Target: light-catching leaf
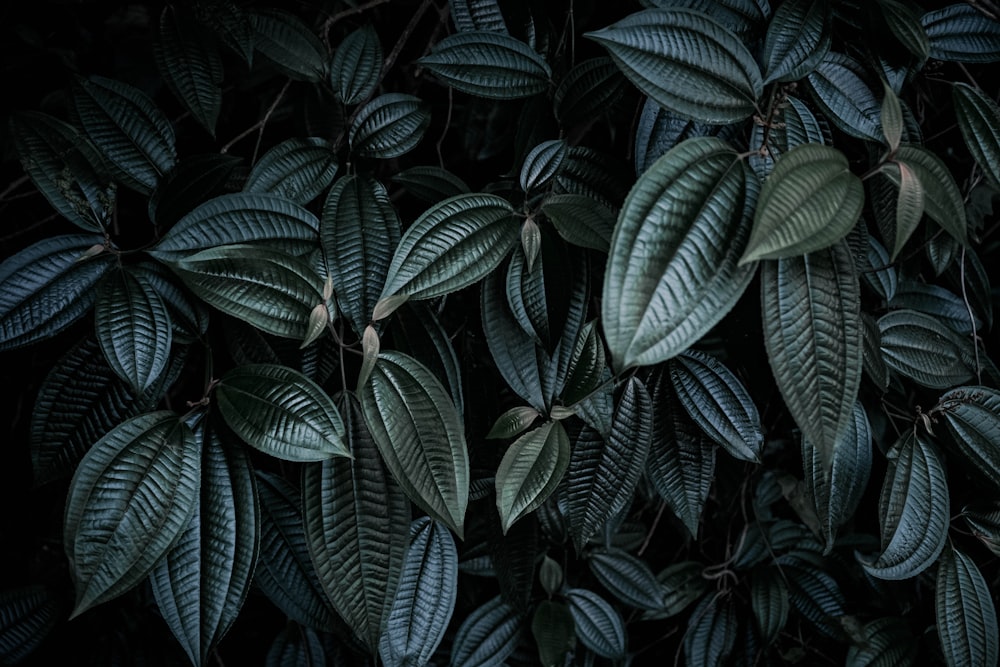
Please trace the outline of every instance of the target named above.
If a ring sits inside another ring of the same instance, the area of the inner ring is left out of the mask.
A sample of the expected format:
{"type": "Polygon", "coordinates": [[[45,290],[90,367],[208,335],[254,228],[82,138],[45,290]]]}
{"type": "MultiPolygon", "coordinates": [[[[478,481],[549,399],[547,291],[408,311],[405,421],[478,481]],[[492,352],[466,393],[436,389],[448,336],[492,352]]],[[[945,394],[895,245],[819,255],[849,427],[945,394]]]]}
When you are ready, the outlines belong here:
{"type": "Polygon", "coordinates": [[[470,613],[459,627],[452,646],[450,667],[500,667],[515,650],[523,628],[524,621],[520,614],[512,607],[504,602],[500,596],[496,596],[470,613]]]}
{"type": "Polygon", "coordinates": [[[387,93],[374,98],[358,111],[349,133],[349,139],[352,150],[358,157],[378,158],[387,159],[401,156],[416,147],[430,124],[430,113],[427,105],[415,96],[399,93],[387,93]]]}
{"type": "Polygon", "coordinates": [[[1000,489],[1000,391],[984,386],[968,386],[952,389],[941,396],[931,415],[938,417],[937,422],[942,423],[950,441],[966,459],[970,467],[1000,489]]]}
{"type": "Polygon", "coordinates": [[[377,33],[370,24],[349,33],[337,47],[330,68],[330,84],[345,105],[357,104],[368,98],[375,90],[379,82],[383,63],[382,49],[377,33]]]}
{"type": "Polygon", "coordinates": [[[990,19],[976,7],[967,3],[955,3],[933,11],[928,11],[920,18],[930,44],[930,57],[944,61],[975,63],[990,63],[1000,60],[1000,22],[990,19]]]}
{"type": "Polygon", "coordinates": [[[813,98],[824,114],[836,127],[850,136],[880,143],[883,138],[881,126],[881,106],[872,88],[866,80],[867,74],[858,62],[842,54],[830,52],[805,80],[813,98]]]}
{"type": "Polygon", "coordinates": [[[910,309],[899,309],[885,314],[878,321],[882,357],[889,368],[924,386],[939,389],[947,389],[966,382],[973,377],[972,362],[974,354],[971,342],[941,322],[936,317],[910,309]]]}
{"type": "Polygon", "coordinates": [[[627,649],[627,635],[624,621],[618,611],[602,597],[590,590],[581,588],[572,588],[565,593],[575,625],[576,635],[584,645],[598,655],[614,660],[623,658],[627,649]]]}
{"type": "Polygon", "coordinates": [[[784,108],[779,109],[775,116],[775,121],[769,128],[755,123],[751,131],[749,149],[755,152],[749,156],[749,164],[761,179],[765,178],[773,171],[776,160],[782,155],[797,146],[808,143],[821,144],[825,142],[830,131],[826,126],[822,126],[810,109],[802,100],[788,95],[784,108]]]}
{"type": "Polygon", "coordinates": [[[531,150],[525,158],[519,177],[520,186],[525,192],[545,186],[556,174],[559,170],[568,153],[568,145],[565,141],[557,139],[540,143],[531,150]]]}
{"type": "Polygon", "coordinates": [[[557,488],[570,462],[570,441],[563,425],[557,421],[549,421],[518,438],[507,449],[496,473],[496,502],[500,515],[502,531],[506,534],[512,524],[541,505],[557,488]]]}
{"type": "Polygon", "coordinates": [[[263,155],[250,172],[244,186],[244,191],[279,195],[282,199],[301,205],[308,204],[330,185],[338,169],[337,156],[333,146],[326,140],[316,137],[303,138],[291,138],[280,142],[263,155]]]}
{"type": "Polygon", "coordinates": [[[890,260],[895,260],[912,234],[916,230],[925,210],[925,193],[922,183],[913,169],[904,162],[891,162],[886,165],[887,173],[894,173],[891,179],[897,183],[899,191],[896,203],[895,230],[895,237],[892,254],[890,260]]]}
{"type": "Polygon", "coordinates": [[[966,145],[976,162],[995,186],[1000,186],[1000,110],[995,101],[978,89],[957,81],[952,88],[952,97],[957,121],[966,145]]]}
{"type": "Polygon", "coordinates": [[[593,199],[584,195],[574,194],[562,194],[547,196],[540,206],[542,212],[553,224],[560,235],[567,241],[581,247],[593,249],[608,253],[615,223],[615,218],[612,211],[593,199]]]}
{"type": "Polygon", "coordinates": [[[962,665],[995,665],[1000,657],[1000,634],[998,630],[997,615],[990,586],[972,559],[960,550],[949,547],[944,552],[939,561],[935,587],[935,608],[938,634],[941,640],[941,649],[948,667],[958,667],[962,665]]]}
{"type": "MultiPolygon", "coordinates": [[[[928,216],[935,220],[948,233],[963,244],[967,244],[967,226],[964,199],[954,179],[946,165],[934,154],[922,146],[903,143],[896,152],[895,160],[911,170],[924,190],[924,208],[928,216]]],[[[890,170],[885,172],[899,187],[898,172],[890,170]]]]}
{"type": "Polygon", "coordinates": [[[764,48],[764,83],[797,81],[811,72],[822,60],[829,50],[832,39],[830,28],[831,7],[825,0],[817,2],[810,0],[794,0],[780,4],[769,23],[764,48]]]}
{"type": "Polygon", "coordinates": [[[495,99],[515,99],[529,97],[547,89],[551,75],[551,69],[542,57],[526,44],[508,34],[488,31],[472,31],[453,34],[438,42],[431,53],[416,61],[454,88],[472,95],[495,99]]]}

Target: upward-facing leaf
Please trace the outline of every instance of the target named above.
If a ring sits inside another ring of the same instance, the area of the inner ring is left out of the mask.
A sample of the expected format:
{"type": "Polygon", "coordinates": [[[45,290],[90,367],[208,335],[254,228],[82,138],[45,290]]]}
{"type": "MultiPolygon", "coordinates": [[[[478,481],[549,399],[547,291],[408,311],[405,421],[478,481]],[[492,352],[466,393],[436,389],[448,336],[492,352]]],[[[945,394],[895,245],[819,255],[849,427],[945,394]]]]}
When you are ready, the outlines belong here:
{"type": "Polygon", "coordinates": [[[543,58],[523,42],[505,33],[486,31],[472,31],[453,34],[438,42],[430,54],[416,61],[456,89],[477,96],[498,99],[514,99],[532,96],[547,89],[551,75],[551,70],[543,58]]]}
{"type": "Polygon", "coordinates": [[[946,664],[950,667],[958,667],[962,665],[995,665],[1000,657],[1000,632],[998,628],[996,611],[990,586],[972,559],[960,550],[948,547],[942,554],[939,563],[935,586],[935,608],[938,633],[946,664]]]}
{"type": "MultiPolygon", "coordinates": [[[[963,244],[967,244],[967,226],[965,212],[964,198],[948,168],[937,156],[922,146],[903,143],[896,152],[895,159],[909,168],[919,181],[925,193],[924,201],[926,213],[946,231],[963,244]]],[[[885,172],[892,180],[896,180],[898,172],[889,171],[885,172]]]]}
{"type": "Polygon", "coordinates": [[[457,30],[465,32],[480,30],[507,33],[505,20],[496,0],[448,0],[451,16],[457,30]]]}
{"type": "Polygon", "coordinates": [[[591,571],[601,584],[619,600],[636,609],[659,610],[663,607],[668,592],[657,580],[645,561],[622,550],[601,548],[592,550],[589,556],[588,564],[591,571]]]}
{"type": "Polygon", "coordinates": [[[934,11],[929,11],[920,18],[930,43],[930,56],[934,59],[957,62],[984,63],[1000,61],[1000,22],[989,18],[976,7],[967,3],[955,3],[934,11]]]}
{"type": "Polygon", "coordinates": [[[316,137],[287,139],[278,144],[263,155],[251,171],[244,186],[246,192],[272,193],[287,201],[302,205],[308,204],[330,185],[338,169],[337,156],[333,146],[326,140],[316,137]]]}
{"type": "Polygon", "coordinates": [[[878,319],[881,347],[881,356],[890,368],[924,386],[940,389],[946,389],[966,382],[973,377],[972,361],[974,353],[971,342],[932,316],[908,308],[889,312],[878,319]]]}
{"type": "Polygon", "coordinates": [[[724,141],[710,137],[691,138],[667,153],[640,177],[627,198],[616,225],[604,282],[602,306],[602,324],[614,367],[620,371],[633,366],[654,364],[680,354],[723,318],[743,293],[753,274],[755,265],[737,266],[737,260],[744,251],[757,192],[757,178],[724,141]]]}
{"type": "Polygon", "coordinates": [[[725,124],[744,120],[754,112],[757,100],[762,94],[763,84],[759,67],[746,47],[733,33],[701,12],[685,9],[651,9],[635,13],[609,27],[585,35],[605,46],[618,66],[637,87],[663,107],[685,117],[710,123],[725,124]]]}
{"type": "Polygon", "coordinates": [[[523,626],[523,619],[516,610],[504,602],[500,596],[496,596],[470,613],[459,627],[452,646],[450,667],[500,667],[514,651],[523,626]]]}
{"type": "Polygon", "coordinates": [[[881,106],[866,78],[866,73],[858,62],[842,54],[830,52],[806,79],[808,87],[819,107],[837,128],[853,137],[879,142],[883,139],[880,120],[881,106]]]}
{"type": "Polygon", "coordinates": [[[496,500],[504,533],[508,531],[513,523],[539,506],[555,491],[567,468],[570,457],[570,445],[568,436],[560,421],[549,421],[520,437],[507,449],[496,473],[496,500]]]}
{"type": "Polygon", "coordinates": [[[301,81],[318,82],[324,78],[327,59],[326,51],[323,44],[314,32],[295,15],[279,9],[271,9],[250,12],[250,23],[253,29],[253,45],[256,51],[281,72],[293,79],[301,81]]]}
{"type": "Polygon", "coordinates": [[[576,633],[582,643],[597,654],[606,658],[621,659],[625,655],[627,638],[624,620],[616,609],[596,593],[582,588],[574,588],[565,592],[574,621],[576,633]]]}
{"type": "Polygon", "coordinates": [[[958,123],[967,147],[979,166],[996,186],[1000,186],[1000,109],[994,101],[978,89],[957,81],[952,88],[952,98],[958,123]]]}
{"type": "Polygon", "coordinates": [[[384,159],[398,157],[412,150],[422,138],[430,123],[430,115],[427,105],[415,96],[399,93],[386,93],[375,98],[359,109],[349,132],[350,145],[355,154],[361,157],[378,158],[384,159]]]}
{"type": "Polygon", "coordinates": [[[764,82],[778,81],[785,82],[798,80],[811,72],[822,60],[829,50],[832,39],[830,28],[831,8],[827,1],[815,2],[811,0],[794,0],[780,4],[769,24],[764,49],[765,68],[764,73],[764,82]]]}
{"type": "Polygon", "coordinates": [[[330,72],[331,85],[345,105],[357,104],[368,98],[376,88],[380,79],[383,61],[381,44],[374,28],[369,24],[352,32],[338,45],[331,63],[330,72]]]}

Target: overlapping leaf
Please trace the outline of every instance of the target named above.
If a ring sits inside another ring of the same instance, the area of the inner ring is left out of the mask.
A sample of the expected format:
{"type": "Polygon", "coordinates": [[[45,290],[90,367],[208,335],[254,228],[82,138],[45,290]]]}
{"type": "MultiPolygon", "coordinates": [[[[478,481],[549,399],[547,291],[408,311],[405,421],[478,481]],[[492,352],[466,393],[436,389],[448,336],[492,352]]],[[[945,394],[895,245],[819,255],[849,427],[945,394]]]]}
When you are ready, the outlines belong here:
{"type": "Polygon", "coordinates": [[[601,548],[591,551],[588,561],[590,570],[600,583],[620,601],[636,609],[659,610],[663,607],[667,594],[666,590],[657,580],[644,561],[622,550],[601,548]]]}
{"type": "Polygon", "coordinates": [[[26,658],[42,644],[59,621],[59,600],[43,585],[33,584],[5,590],[0,593],[0,660],[5,664],[17,664],[26,658]]]}
{"type": "Polygon", "coordinates": [[[546,90],[551,76],[551,70],[543,58],[523,42],[505,33],[478,30],[456,33],[438,42],[431,53],[416,61],[454,88],[476,96],[497,99],[514,99],[528,97],[546,90]]]}
{"type": "Polygon", "coordinates": [[[878,320],[882,357],[889,368],[924,386],[940,389],[946,389],[966,382],[973,376],[972,363],[974,353],[970,342],[932,316],[914,310],[902,309],[889,312],[878,320]]]}
{"type": "Polygon", "coordinates": [[[550,421],[519,437],[508,448],[496,472],[496,495],[502,530],[506,533],[512,524],[541,505],[557,488],[570,462],[570,443],[568,435],[560,422],[550,421]]]}
{"type": "Polygon", "coordinates": [[[872,88],[867,81],[867,75],[859,63],[851,58],[842,54],[830,52],[806,79],[808,88],[817,104],[831,122],[840,130],[853,137],[879,142],[883,139],[881,127],[881,106],[872,88]]]}
{"type": "MultiPolygon", "coordinates": [[[[896,152],[895,160],[909,168],[920,184],[925,194],[923,201],[926,213],[951,235],[963,244],[967,242],[967,225],[965,213],[964,198],[948,168],[937,156],[922,146],[903,143],[896,152]]],[[[885,172],[899,187],[901,177],[897,172],[890,170],[885,172]]]]}
{"type": "Polygon", "coordinates": [[[560,235],[569,242],[581,247],[590,248],[606,253],[608,252],[615,222],[614,216],[611,210],[589,197],[577,194],[561,194],[548,196],[541,205],[541,210],[551,221],[560,235]]]}
{"type": "Polygon", "coordinates": [[[751,603],[754,616],[763,641],[767,644],[773,643],[786,624],[790,609],[790,603],[788,587],[777,568],[767,567],[756,571],[751,582],[751,603]]]}
{"type": "Polygon", "coordinates": [[[151,195],[147,209],[150,219],[163,228],[169,228],[197,207],[212,198],[234,189],[232,182],[234,173],[242,160],[238,157],[226,154],[204,153],[181,158],[175,166],[159,183],[151,195]]]}
{"type": "MultiPolygon", "coordinates": [[[[309,203],[331,184],[338,168],[337,157],[333,147],[328,141],[317,137],[292,138],[282,141],[266,152],[254,166],[247,178],[244,188],[245,192],[253,192],[274,194],[289,202],[302,205],[309,203]]],[[[286,203],[285,208],[292,208],[286,203]]]]}
{"type": "Polygon", "coordinates": [[[355,154],[361,157],[378,158],[384,159],[398,157],[412,150],[422,138],[430,123],[430,114],[426,104],[415,96],[399,93],[387,93],[374,98],[358,111],[349,133],[350,145],[355,154]]]}
{"type": "Polygon", "coordinates": [[[425,202],[433,204],[445,199],[470,192],[470,188],[461,178],[444,168],[432,166],[416,166],[404,170],[393,175],[391,181],[403,185],[411,194],[425,202]]]}
{"type": "Polygon", "coordinates": [[[397,311],[393,323],[393,340],[396,348],[422,362],[446,387],[460,415],[464,413],[464,400],[462,374],[455,348],[448,333],[435,313],[426,303],[408,303],[397,311]]]}
{"type": "Polygon", "coordinates": [[[785,82],[798,80],[811,72],[822,60],[829,50],[832,39],[830,30],[831,8],[827,1],[794,0],[780,5],[769,22],[764,48],[764,82],[769,83],[773,81],[785,82]]]}
{"type": "Polygon", "coordinates": [[[449,0],[449,5],[451,12],[451,17],[457,30],[465,32],[480,30],[507,33],[506,24],[502,13],[496,0],[449,0]]]}
{"type": "Polygon", "coordinates": [[[523,620],[518,612],[503,601],[500,596],[496,596],[470,613],[459,627],[452,646],[450,663],[451,667],[499,667],[515,651],[523,626],[523,620]]]}
{"type": "Polygon", "coordinates": [[[546,185],[558,172],[568,152],[568,146],[565,141],[557,139],[543,142],[534,147],[525,158],[519,177],[521,188],[526,192],[546,185]]]}
{"type": "Polygon", "coordinates": [[[562,77],[553,95],[553,105],[555,115],[565,127],[572,127],[577,124],[587,122],[611,109],[625,91],[626,81],[612,59],[607,57],[599,57],[580,61],[562,77]]]}
{"type": "Polygon", "coordinates": [[[253,48],[267,61],[290,78],[301,81],[318,82],[324,79],[327,56],[323,44],[314,32],[296,16],[285,11],[276,9],[253,11],[249,16],[253,32],[253,48]]]}
{"type": "Polygon", "coordinates": [[[766,178],[773,170],[776,160],[785,153],[797,146],[808,143],[823,144],[829,131],[824,132],[824,127],[804,102],[796,97],[788,96],[786,101],[787,105],[776,114],[776,122],[767,127],[755,124],[751,131],[750,140],[750,150],[757,151],[749,157],[749,163],[760,178],[766,178]]]}
{"type": "Polygon", "coordinates": [[[993,484],[1000,487],[1000,391],[984,386],[958,387],[943,394],[931,414],[939,417],[951,442],[963,455],[971,468],[982,475],[993,484]]]}
{"type": "Polygon", "coordinates": [[[989,18],[972,5],[967,3],[955,3],[933,11],[928,11],[920,18],[930,44],[930,56],[939,60],[974,63],[988,63],[1000,60],[1000,22],[989,18]]]}
{"type": "Polygon", "coordinates": [[[952,88],[952,96],[956,117],[966,145],[976,162],[995,185],[1000,185],[1000,109],[994,101],[980,90],[958,81],[952,88]]]}
{"type": "Polygon", "coordinates": [[[948,548],[942,555],[939,563],[935,587],[935,608],[938,633],[946,664],[950,667],[962,665],[995,665],[1000,655],[1000,633],[998,629],[997,616],[990,585],[970,557],[958,549],[948,548]]]}
{"type": "Polygon", "coordinates": [[[370,24],[349,33],[337,47],[330,68],[330,81],[333,88],[345,105],[357,104],[368,98],[375,90],[379,82],[382,68],[382,49],[377,33],[370,24]]]}
{"type": "Polygon", "coordinates": [[[575,625],[576,635],[584,645],[598,655],[612,659],[620,659],[624,657],[627,647],[627,641],[625,624],[621,616],[613,606],[596,593],[587,589],[575,588],[567,591],[566,596],[575,625]]]}
{"type": "Polygon", "coordinates": [[[734,649],[738,627],[738,622],[735,605],[729,597],[720,597],[710,594],[705,596],[692,613],[684,638],[684,654],[688,664],[713,665],[725,664],[734,649]]]}

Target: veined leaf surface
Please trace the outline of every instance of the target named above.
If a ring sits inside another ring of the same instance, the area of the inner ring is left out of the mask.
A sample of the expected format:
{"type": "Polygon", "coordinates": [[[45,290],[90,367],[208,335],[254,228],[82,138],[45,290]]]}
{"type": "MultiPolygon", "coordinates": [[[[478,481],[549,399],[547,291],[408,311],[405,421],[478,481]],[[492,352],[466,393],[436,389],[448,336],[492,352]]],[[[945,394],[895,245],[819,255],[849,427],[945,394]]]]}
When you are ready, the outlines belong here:
{"type": "Polygon", "coordinates": [[[831,8],[827,1],[816,2],[812,0],[794,0],[780,4],[769,23],[764,48],[765,70],[764,82],[779,81],[784,82],[800,80],[819,64],[829,50],[832,39],[830,30],[831,8]]]}
{"type": "MultiPolygon", "coordinates": [[[[316,137],[286,139],[266,152],[254,166],[247,179],[243,189],[247,192],[269,193],[281,197],[283,201],[301,205],[308,204],[330,185],[338,169],[337,156],[333,146],[326,140],[316,137]]],[[[294,209],[285,203],[284,207],[294,209]]]]}
{"type": "Polygon", "coordinates": [[[438,42],[431,53],[416,61],[455,89],[477,96],[498,99],[514,99],[528,97],[546,90],[551,76],[551,69],[542,57],[523,42],[505,33],[486,31],[472,31],[453,34],[438,42]]]}
{"type": "Polygon", "coordinates": [[[355,154],[361,157],[388,159],[401,156],[415,148],[422,138],[430,123],[430,115],[427,105],[415,96],[399,93],[387,93],[374,98],[359,110],[349,133],[351,147],[355,154]]]}
{"type": "Polygon", "coordinates": [[[330,81],[333,88],[345,105],[352,105],[360,103],[369,97],[378,85],[383,63],[382,49],[377,33],[370,24],[349,33],[337,47],[330,68],[330,81]]]}
{"type": "Polygon", "coordinates": [[[978,89],[958,81],[952,88],[952,98],[958,123],[966,145],[976,162],[991,180],[994,185],[1000,185],[1000,110],[995,101],[978,89]]]}
{"type": "Polygon", "coordinates": [[[1000,391],[984,386],[968,386],[953,389],[942,395],[930,414],[939,417],[951,442],[965,458],[972,469],[977,471],[995,486],[1000,488],[1000,391]]]}
{"type": "Polygon", "coordinates": [[[153,45],[153,54],[157,67],[166,85],[213,138],[222,102],[223,62],[213,35],[197,22],[190,20],[185,13],[171,6],[166,6],[162,11],[153,45]]]}
{"type": "Polygon", "coordinates": [[[557,421],[549,421],[515,440],[507,449],[496,473],[497,506],[500,514],[502,530],[506,533],[512,524],[541,505],[555,490],[562,478],[570,462],[570,442],[564,427],[557,421]]]}
{"type": "Polygon", "coordinates": [[[939,561],[935,587],[935,605],[937,628],[946,664],[950,667],[957,667],[961,665],[995,665],[1000,655],[1000,633],[998,629],[997,616],[990,585],[970,557],[957,549],[949,547],[944,552],[939,561]]]}

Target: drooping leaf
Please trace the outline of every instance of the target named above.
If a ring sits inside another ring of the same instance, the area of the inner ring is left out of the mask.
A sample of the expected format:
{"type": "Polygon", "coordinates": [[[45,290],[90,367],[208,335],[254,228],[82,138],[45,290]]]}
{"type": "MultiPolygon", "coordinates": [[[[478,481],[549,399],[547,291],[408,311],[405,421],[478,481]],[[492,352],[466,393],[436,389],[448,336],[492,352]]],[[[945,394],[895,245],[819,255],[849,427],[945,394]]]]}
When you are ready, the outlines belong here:
{"type": "Polygon", "coordinates": [[[265,667],[298,667],[302,665],[310,666],[327,664],[327,656],[321,639],[316,629],[309,627],[303,627],[294,623],[289,623],[275,638],[268,650],[265,660],[265,667]]]}
{"type": "Polygon", "coordinates": [[[625,161],[613,155],[582,146],[571,146],[563,163],[552,184],[552,192],[556,194],[576,194],[590,197],[606,208],[617,212],[629,189],[633,183],[632,174],[625,161]]]}
{"type": "Polygon", "coordinates": [[[867,81],[867,74],[859,63],[846,55],[830,52],[805,80],[807,87],[813,98],[828,119],[841,131],[853,137],[878,142],[883,138],[881,127],[881,106],[871,86],[867,81]]]}
{"type": "Polygon", "coordinates": [[[338,169],[336,152],[328,141],[317,137],[287,139],[277,144],[262,156],[250,172],[244,186],[244,191],[279,195],[282,199],[301,205],[307,204],[317,197],[332,181],[338,169]]]}
{"type": "Polygon", "coordinates": [[[33,652],[48,638],[49,634],[59,622],[60,605],[58,599],[44,585],[33,584],[5,590],[0,593],[0,663],[11,665],[19,663],[33,652]]]}
{"type": "Polygon", "coordinates": [[[883,81],[883,99],[881,109],[881,125],[886,144],[887,144],[891,153],[897,149],[901,140],[904,127],[904,123],[900,101],[889,84],[883,81]]]}
{"type": "Polygon", "coordinates": [[[930,45],[928,36],[921,22],[921,10],[912,3],[895,0],[881,0],[878,5],[886,24],[895,38],[922,64],[928,57],[930,53],[930,45]]]}
{"type": "Polygon", "coordinates": [[[893,308],[912,309],[932,316],[953,330],[965,336],[971,335],[974,331],[983,329],[984,325],[981,319],[973,312],[970,320],[969,310],[961,297],[942,286],[906,279],[900,281],[899,286],[890,304],[893,308]]]}
{"type": "Polygon", "coordinates": [[[975,63],[990,63],[1000,60],[1000,22],[989,18],[972,5],[967,3],[955,3],[933,11],[928,11],[920,19],[930,43],[930,57],[944,61],[975,63]]]}
{"type": "Polygon", "coordinates": [[[443,168],[432,166],[416,166],[404,170],[393,175],[391,181],[403,185],[411,194],[425,202],[433,204],[444,199],[471,192],[469,186],[458,176],[443,168]]]}
{"type": "Polygon", "coordinates": [[[945,432],[951,442],[965,458],[971,469],[976,471],[996,486],[1000,487],[1000,391],[984,386],[957,387],[943,394],[930,414],[938,417],[938,423],[943,422],[945,432]]]}
{"type": "Polygon", "coordinates": [[[657,580],[644,561],[622,550],[599,548],[590,552],[588,560],[590,571],[601,584],[620,601],[636,609],[651,610],[659,610],[663,607],[667,591],[657,580]]]}
{"type": "Polygon", "coordinates": [[[709,589],[709,582],[702,577],[703,565],[695,561],[681,561],[668,566],[657,574],[657,580],[666,592],[662,609],[655,611],[644,612],[642,618],[646,620],[657,620],[671,617],[679,614],[709,589]]]}
{"type": "Polygon", "coordinates": [[[5,260],[0,266],[0,350],[15,349],[58,334],[84,315],[94,303],[97,292],[93,288],[114,265],[114,259],[110,253],[91,254],[101,248],[102,237],[81,234],[55,236],[37,242],[5,260]]]}
{"type": "Polygon", "coordinates": [[[614,660],[624,658],[627,648],[627,639],[625,623],[617,610],[602,597],[590,590],[581,588],[572,588],[565,593],[574,622],[577,636],[584,645],[598,655],[614,660]]]}
{"type": "Polygon", "coordinates": [[[1000,503],[993,501],[984,501],[971,504],[963,508],[961,515],[969,527],[972,534],[995,555],[1000,555],[1000,503]]]}
{"type": "Polygon", "coordinates": [[[451,667],[500,667],[516,648],[524,624],[523,617],[498,596],[491,599],[470,613],[459,627],[452,646],[450,663],[451,667]]]}
{"type": "Polygon", "coordinates": [[[974,354],[970,341],[931,316],[914,310],[903,309],[888,312],[878,320],[882,357],[889,368],[924,386],[940,389],[946,389],[966,382],[973,377],[972,361],[974,354]]]}
{"type": "Polygon", "coordinates": [[[979,90],[961,82],[956,82],[952,89],[952,98],[956,117],[966,145],[976,162],[995,186],[1000,186],[1000,110],[995,101],[979,90]]]}
{"type": "Polygon", "coordinates": [[[946,664],[950,667],[979,664],[986,665],[996,664],[1000,655],[1000,632],[998,628],[996,610],[990,586],[972,559],[960,550],[948,547],[939,561],[935,587],[935,608],[938,633],[946,664]]]}
{"type": "Polygon", "coordinates": [[[692,613],[684,637],[684,654],[688,664],[718,667],[725,664],[734,650],[738,628],[738,619],[735,605],[730,596],[721,596],[707,593],[692,613]]]}
{"type": "Polygon", "coordinates": [[[64,543],[76,589],[74,616],[126,592],[143,580],[164,554],[168,552],[185,528],[197,505],[201,470],[201,447],[193,432],[173,412],[161,411],[145,414],[125,421],[97,442],[82,459],[70,485],[64,519],[64,543]]]}
{"type": "Polygon", "coordinates": [[[574,620],[568,606],[563,602],[552,600],[542,600],[537,604],[532,620],[531,629],[537,648],[540,665],[551,667],[564,664],[568,653],[575,647],[576,639],[574,629],[574,620]]]}
{"type": "Polygon", "coordinates": [[[777,159],[796,146],[809,143],[822,144],[826,141],[828,132],[804,102],[796,97],[788,96],[786,102],[787,106],[778,110],[775,116],[775,121],[768,126],[754,124],[751,132],[749,149],[754,152],[749,158],[749,164],[761,179],[766,178],[773,170],[777,159]]]}
{"type": "Polygon", "coordinates": [[[609,209],[585,195],[571,194],[546,196],[540,208],[565,240],[581,247],[589,248],[608,253],[615,223],[614,215],[609,209]]]}
{"type": "Polygon", "coordinates": [[[585,35],[606,47],[615,62],[634,85],[664,108],[685,117],[709,123],[725,124],[744,120],[752,114],[763,89],[760,69],[742,41],[721,25],[701,12],[679,8],[675,9],[653,9],[637,12],[606,28],[585,35]]]}
{"type": "Polygon", "coordinates": [[[756,570],[751,581],[751,603],[754,616],[764,644],[772,644],[786,624],[790,608],[790,601],[787,585],[778,570],[771,567],[756,570]]]}
{"type": "Polygon", "coordinates": [[[755,0],[643,0],[640,4],[666,8],[686,8],[705,14],[748,43],[762,32],[761,28],[764,21],[770,15],[770,9],[764,4],[755,0]]]}
{"type": "Polygon", "coordinates": [[[556,116],[565,128],[570,128],[582,123],[588,123],[610,110],[623,94],[626,86],[626,81],[612,59],[608,57],[598,57],[580,61],[561,78],[553,96],[553,109],[556,116]]]}
{"type": "Polygon", "coordinates": [[[541,415],[536,409],[529,406],[517,406],[508,410],[499,417],[487,435],[487,439],[504,439],[514,437],[522,433],[541,415]]]}
{"type": "Polygon", "coordinates": [[[889,463],[880,498],[880,520],[882,539],[882,551],[876,558],[868,559],[859,554],[858,558],[867,573],[880,579],[895,580],[913,577],[929,567],[938,557],[946,543],[950,513],[948,486],[943,463],[935,445],[925,436],[913,430],[896,443],[888,455],[889,463]]]}
{"type": "Polygon", "coordinates": [[[890,259],[895,260],[918,225],[923,216],[926,198],[924,188],[914,169],[904,162],[892,162],[887,165],[887,173],[892,173],[891,179],[898,184],[899,191],[896,203],[895,230],[895,237],[892,254],[890,259]]]}
{"type": "Polygon", "coordinates": [[[646,98],[638,120],[634,146],[635,157],[634,164],[636,174],[642,174],[657,160],[673,148],[689,138],[705,136],[716,136],[728,140],[729,134],[726,130],[734,125],[717,125],[694,121],[665,109],[651,98],[646,98]]]}
{"type": "Polygon", "coordinates": [[[317,35],[297,16],[279,9],[255,10],[249,14],[250,23],[253,29],[253,46],[257,53],[277,69],[290,78],[296,80],[317,83],[325,78],[325,67],[327,60],[326,50],[317,35]]]}
{"type": "Polygon", "coordinates": [[[431,53],[416,61],[454,88],[472,95],[495,99],[515,99],[529,97],[547,89],[551,75],[551,69],[542,57],[525,43],[505,33],[478,30],[453,34],[438,42],[431,53]]]}
{"type": "Polygon", "coordinates": [[[794,554],[787,554],[783,557],[782,570],[787,580],[790,599],[793,609],[823,635],[832,639],[841,639],[843,635],[842,625],[838,618],[845,614],[845,599],[836,579],[826,571],[809,562],[804,562],[796,559],[794,554]]]}
{"type": "Polygon", "coordinates": [[[441,521],[462,537],[470,483],[469,459],[462,421],[444,387],[423,364],[399,352],[388,351],[381,353],[369,380],[358,392],[365,420],[386,465],[411,500],[434,518],[441,521]]]}
{"type": "Polygon", "coordinates": [[[352,458],[335,458],[307,466],[303,478],[303,514],[310,553],[323,588],[336,610],[373,653],[377,650],[380,638],[386,629],[403,567],[410,526],[410,509],[405,494],[384,468],[376,446],[362,416],[360,407],[353,396],[347,395],[341,403],[346,425],[346,441],[352,458]]]}
{"type": "Polygon", "coordinates": [[[575,343],[567,374],[567,378],[562,393],[563,402],[569,405],[573,405],[588,398],[604,380],[606,369],[604,349],[597,328],[597,320],[592,320],[583,327],[575,343]]]}
{"type": "Polygon", "coordinates": [[[349,133],[349,139],[352,150],[358,157],[379,158],[384,159],[398,157],[412,150],[422,138],[430,123],[430,114],[426,104],[415,96],[399,93],[387,93],[376,97],[366,104],[358,111],[349,133]]]}
{"type": "Polygon", "coordinates": [[[160,180],[176,163],[176,154],[174,132],[168,120],[146,95],[136,88],[113,79],[95,76],[79,82],[74,88],[73,99],[77,117],[84,131],[107,161],[117,180],[142,194],[150,194],[160,180]]]}
{"type": "Polygon", "coordinates": [[[497,508],[500,514],[502,531],[506,533],[512,524],[541,505],[556,490],[570,462],[570,441],[564,427],[557,421],[549,421],[518,438],[507,449],[496,473],[497,508]]]}
{"type": "Polygon", "coordinates": [[[780,4],[769,23],[764,48],[764,83],[797,81],[808,74],[821,62],[829,50],[832,39],[830,28],[831,8],[826,1],[795,0],[780,4]]]}
{"type": "MultiPolygon", "coordinates": [[[[967,244],[967,226],[964,202],[961,192],[946,165],[934,154],[922,146],[903,143],[896,152],[895,160],[910,169],[924,191],[924,208],[928,216],[935,220],[942,228],[963,244],[967,244]]],[[[901,177],[897,171],[889,170],[884,173],[899,187],[901,177]]]]}
{"type": "Polygon", "coordinates": [[[729,311],[746,288],[756,267],[751,265],[736,266],[750,233],[750,217],[757,195],[757,178],[724,141],[710,137],[691,138],[667,153],[639,178],[625,203],[615,229],[605,276],[602,305],[602,322],[613,365],[619,371],[637,365],[649,365],[676,356],[701,337],[729,311]]]}
{"type": "Polygon", "coordinates": [[[353,105],[364,101],[374,92],[380,79],[383,61],[382,49],[377,33],[370,24],[349,33],[337,47],[330,68],[330,83],[334,90],[345,105],[353,105]]]}

